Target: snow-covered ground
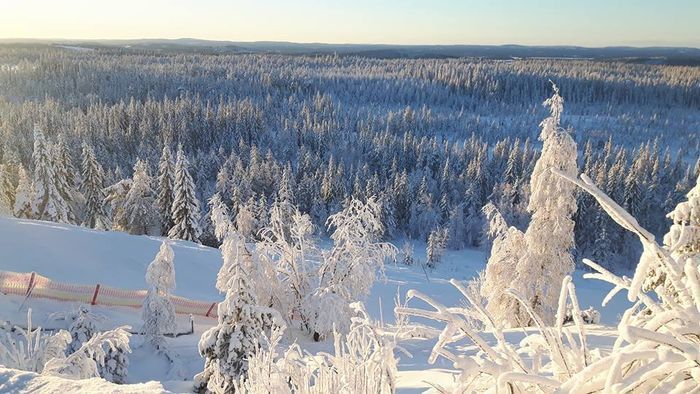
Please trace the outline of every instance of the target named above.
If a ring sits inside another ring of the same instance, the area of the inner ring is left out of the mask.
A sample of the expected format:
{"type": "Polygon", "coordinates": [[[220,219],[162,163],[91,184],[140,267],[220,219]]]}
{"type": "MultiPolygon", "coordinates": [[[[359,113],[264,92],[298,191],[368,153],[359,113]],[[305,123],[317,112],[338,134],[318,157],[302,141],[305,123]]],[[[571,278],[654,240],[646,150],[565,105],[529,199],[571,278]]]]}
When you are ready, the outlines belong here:
{"type": "MultiPolygon", "coordinates": [[[[158,237],[134,236],[118,232],[101,232],[74,226],[29,220],[0,218],[0,270],[23,272],[34,271],[49,278],[77,284],[91,284],[100,283],[115,287],[134,289],[145,288],[145,270],[161,245],[158,237]]],[[[389,265],[386,270],[386,281],[377,282],[365,303],[371,317],[388,325],[394,322],[394,301],[398,293],[403,298],[407,290],[416,289],[447,305],[457,305],[463,302],[459,292],[447,281],[451,278],[467,281],[483,269],[486,257],[484,252],[476,250],[446,251],[442,264],[433,270],[423,270],[421,266],[389,265]]],[[[195,317],[195,334],[168,340],[169,346],[177,356],[177,365],[172,365],[165,359],[142,348],[140,336],[132,336],[128,383],[160,381],[165,389],[176,392],[190,392],[192,376],[203,368],[203,361],[196,350],[199,336],[216,321],[209,318],[195,317]]],[[[176,295],[212,302],[223,299],[214,287],[216,274],[221,264],[221,257],[218,250],[178,240],[173,244],[177,282],[176,295]]],[[[425,391],[433,382],[448,386],[453,377],[449,363],[439,359],[435,365],[428,365],[427,360],[435,340],[414,339],[399,344],[414,356],[399,355],[399,389],[406,392],[425,391]]],[[[52,328],[65,328],[65,322],[49,320],[50,313],[73,308],[70,303],[30,298],[23,307],[23,297],[0,295],[0,320],[22,325],[26,322],[27,307],[32,308],[35,325],[52,328]]],[[[574,278],[581,307],[593,306],[601,311],[602,325],[613,325],[628,305],[624,295],[617,295],[607,307],[601,309],[600,302],[610,287],[606,284],[583,279],[581,272],[575,272],[574,278]]],[[[92,311],[106,316],[101,328],[106,329],[127,324],[137,328],[141,325],[140,311],[136,309],[95,306],[92,311]]],[[[605,326],[591,327],[589,339],[604,349],[614,342],[614,332],[605,326]]],[[[329,351],[332,347],[331,341],[318,343],[289,331],[289,341],[296,341],[308,352],[329,351]]],[[[28,379],[27,374],[10,379],[11,374],[0,369],[0,391],[12,390],[17,379],[28,379]]],[[[424,245],[415,242],[415,256],[417,260],[425,260],[424,245]]],[[[189,317],[180,315],[177,320],[181,332],[189,328],[189,317]]],[[[519,341],[523,336],[522,329],[508,332],[508,340],[519,341]]],[[[158,391],[160,385],[150,386],[158,391]]]]}

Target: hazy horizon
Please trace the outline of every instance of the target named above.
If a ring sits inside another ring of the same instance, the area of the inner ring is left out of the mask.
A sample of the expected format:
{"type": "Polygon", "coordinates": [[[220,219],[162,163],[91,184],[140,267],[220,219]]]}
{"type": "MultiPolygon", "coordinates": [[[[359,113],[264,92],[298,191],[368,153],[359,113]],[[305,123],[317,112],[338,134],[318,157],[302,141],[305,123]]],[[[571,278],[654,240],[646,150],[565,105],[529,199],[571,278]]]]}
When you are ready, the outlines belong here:
{"type": "Polygon", "coordinates": [[[508,42],[492,44],[478,43],[454,43],[450,44],[436,43],[421,43],[417,44],[407,43],[377,42],[334,42],[312,41],[305,42],[299,41],[273,40],[247,40],[221,39],[214,39],[195,37],[175,37],[171,38],[155,37],[113,38],[108,37],[96,38],[37,37],[0,37],[0,43],[25,43],[54,41],[58,43],[105,42],[134,41],[173,41],[190,40],[208,42],[224,42],[248,44],[265,43],[274,43],[298,45],[317,45],[340,46],[382,46],[395,47],[447,46],[482,46],[486,47],[493,46],[512,46],[535,47],[573,47],[593,49],[610,47],[651,48],[655,47],[664,48],[679,48],[700,49],[700,46],[655,44],[643,45],[627,44],[594,46],[563,43],[541,44],[527,44],[516,42],[508,42]]]}
{"type": "Polygon", "coordinates": [[[4,3],[0,22],[0,38],[18,40],[36,39],[53,40],[115,40],[195,38],[205,40],[247,42],[271,41],[275,42],[380,45],[500,45],[601,47],[614,46],[648,47],[652,46],[700,48],[700,31],[694,17],[700,14],[700,3],[689,0],[678,0],[671,4],[650,0],[622,0],[611,4],[601,0],[563,4],[552,0],[521,2],[513,0],[487,1],[416,0],[404,1],[393,0],[381,1],[360,0],[355,2],[307,0],[288,2],[277,0],[265,0],[254,3],[218,0],[157,0],[149,1],[125,0],[120,3],[82,0],[55,2],[43,0],[4,3]]]}

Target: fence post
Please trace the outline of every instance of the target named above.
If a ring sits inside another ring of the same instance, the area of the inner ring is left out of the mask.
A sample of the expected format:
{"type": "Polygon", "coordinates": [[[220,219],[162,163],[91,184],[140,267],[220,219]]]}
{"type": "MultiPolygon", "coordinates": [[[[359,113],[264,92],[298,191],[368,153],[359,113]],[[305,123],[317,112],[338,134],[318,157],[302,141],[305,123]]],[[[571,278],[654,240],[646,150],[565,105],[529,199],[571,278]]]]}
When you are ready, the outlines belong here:
{"type": "Polygon", "coordinates": [[[34,285],[36,274],[35,272],[31,272],[30,278],[27,289],[25,295],[28,296],[32,290],[32,289],[34,285]]]}
{"type": "Polygon", "coordinates": [[[218,303],[214,302],[209,308],[205,315],[205,317],[210,317],[210,314],[213,309],[216,305],[218,303]]]}
{"type": "Polygon", "coordinates": [[[91,305],[96,305],[96,303],[98,295],[100,288],[100,284],[97,284],[95,288],[94,294],[91,303],[91,305]]]}

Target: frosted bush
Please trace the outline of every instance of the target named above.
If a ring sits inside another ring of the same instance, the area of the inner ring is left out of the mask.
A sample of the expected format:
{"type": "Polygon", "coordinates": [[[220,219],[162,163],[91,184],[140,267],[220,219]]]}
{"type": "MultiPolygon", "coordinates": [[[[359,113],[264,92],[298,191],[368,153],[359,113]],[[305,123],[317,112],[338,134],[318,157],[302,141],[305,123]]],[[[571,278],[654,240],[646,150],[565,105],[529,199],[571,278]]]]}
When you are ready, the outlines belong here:
{"type": "MultiPolygon", "coordinates": [[[[429,360],[432,364],[439,356],[450,360],[460,372],[456,390],[512,392],[530,391],[580,393],[613,392],[685,393],[696,389],[700,384],[700,261],[696,255],[674,256],[674,243],[661,248],[650,233],[641,227],[633,217],[598,189],[588,177],[581,175],[582,182],[553,169],[558,175],[581,187],[595,197],[605,211],[620,225],[638,236],[644,249],[633,278],[618,277],[591,260],[583,261],[597,272],[585,274],[586,278],[606,281],[615,286],[603,300],[603,306],[620,290],[626,290],[628,299],[635,304],[625,312],[618,326],[618,337],[610,354],[596,359],[597,349],[588,349],[583,317],[595,321],[600,317],[593,311],[580,312],[573,284],[568,276],[563,280],[554,327],[545,326],[541,318],[516,291],[508,290],[508,294],[520,302],[537,326],[538,333],[530,333],[517,345],[511,345],[505,339],[499,325],[489,312],[480,308],[484,322],[496,341],[496,346],[491,346],[483,335],[471,329],[464,308],[447,307],[416,291],[409,291],[409,298],[419,298],[435,310],[400,307],[396,312],[443,322],[445,326],[429,360]],[[661,273],[665,279],[654,290],[657,295],[651,296],[641,290],[652,269],[661,273]],[[476,344],[478,353],[470,355],[460,354],[448,346],[466,339],[476,344]],[[574,329],[563,328],[567,305],[567,294],[571,304],[574,329]],[[532,358],[528,364],[522,357],[523,353],[532,358]],[[571,333],[575,330],[578,339],[571,333]]],[[[459,282],[451,280],[472,305],[478,305],[459,282]]],[[[696,241],[680,237],[684,245],[696,241]]]]}
{"type": "Polygon", "coordinates": [[[100,376],[99,367],[104,365],[105,355],[105,347],[114,350],[119,349],[130,353],[128,325],[94,335],[80,346],[77,350],[66,356],[67,351],[72,340],[71,334],[64,329],[53,335],[43,333],[41,327],[33,328],[30,309],[27,315],[27,330],[15,326],[16,336],[10,332],[0,333],[0,358],[0,365],[10,368],[73,379],[85,379],[100,376]]]}
{"type": "Polygon", "coordinates": [[[128,352],[130,351],[129,342],[129,326],[123,326],[112,330],[96,334],[76,351],[68,356],[57,356],[47,361],[41,374],[59,376],[71,379],[86,379],[100,376],[98,367],[103,366],[106,354],[104,348],[106,346],[114,350],[121,348],[128,352]]]}
{"type": "Polygon", "coordinates": [[[252,393],[298,393],[302,394],[341,393],[393,393],[396,388],[397,359],[393,356],[396,345],[394,337],[383,336],[369,318],[361,303],[353,303],[352,307],[357,317],[353,318],[349,333],[344,335],[334,332],[334,354],[319,353],[315,355],[303,355],[298,345],[293,345],[280,355],[276,349],[282,334],[273,331],[271,340],[265,340],[266,346],[262,346],[249,360],[249,370],[245,379],[241,378],[237,386],[241,392],[252,393]]]}
{"type": "Polygon", "coordinates": [[[20,327],[15,327],[16,335],[9,331],[0,332],[0,364],[10,368],[18,369],[33,372],[42,372],[44,368],[44,364],[49,360],[56,357],[63,356],[68,345],[72,340],[71,335],[68,331],[62,330],[56,334],[52,335],[47,334],[42,331],[41,327],[33,328],[32,319],[32,312],[30,308],[27,313],[27,330],[20,327]]]}

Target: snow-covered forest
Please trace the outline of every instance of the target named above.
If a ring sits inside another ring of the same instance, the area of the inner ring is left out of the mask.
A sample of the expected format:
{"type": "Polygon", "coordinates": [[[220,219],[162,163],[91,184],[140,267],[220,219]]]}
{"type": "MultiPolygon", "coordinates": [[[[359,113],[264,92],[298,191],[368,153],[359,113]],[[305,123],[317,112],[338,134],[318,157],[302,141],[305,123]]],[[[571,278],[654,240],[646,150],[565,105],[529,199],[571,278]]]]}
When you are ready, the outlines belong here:
{"type": "MultiPolygon", "coordinates": [[[[524,230],[528,223],[529,180],[541,148],[536,126],[546,113],[539,104],[551,89],[548,79],[556,82],[567,102],[562,122],[578,144],[578,167],[659,237],[665,230],[664,216],[692,186],[698,173],[700,76],[699,68],[574,60],[390,60],[329,56],[223,55],[124,52],[114,48],[87,52],[55,48],[7,47],[0,50],[1,210],[14,215],[138,233],[162,234],[215,246],[217,242],[209,215],[211,197],[218,192],[247,239],[257,239],[275,202],[294,204],[324,233],[327,217],[340,210],[347,199],[375,196],[381,208],[385,240],[404,236],[420,240],[444,238],[445,247],[455,249],[482,244],[484,222],[480,209],[491,201],[510,224],[524,230]]],[[[576,216],[575,243],[576,257],[595,255],[612,268],[632,268],[628,261],[639,254],[639,245],[610,221],[586,194],[578,192],[576,216]]]]}
{"type": "Polygon", "coordinates": [[[24,370],[14,379],[66,390],[71,381],[93,379],[84,389],[112,390],[100,377],[116,384],[144,383],[127,390],[165,391],[165,387],[129,379],[129,353],[147,351],[168,362],[168,373],[157,378],[172,390],[220,393],[247,392],[394,392],[408,386],[400,359],[414,350],[426,355],[423,381],[438,392],[691,392],[700,386],[700,260],[700,68],[617,61],[558,59],[382,59],[336,55],[220,54],[201,51],[131,51],[110,46],[84,52],[61,47],[0,45],[0,217],[0,227],[51,221],[60,229],[101,234],[124,233],[159,242],[149,261],[124,262],[126,272],[140,270],[146,292],[140,316],[120,319],[103,329],[105,317],[85,305],[52,316],[66,327],[47,332],[32,328],[31,290],[7,302],[27,319],[0,324],[0,389],[11,370],[24,370]],[[218,247],[216,272],[207,295],[217,294],[216,317],[191,320],[191,332],[178,332],[183,316],[176,316],[172,295],[177,294],[183,244],[201,254],[218,247]],[[376,284],[388,279],[398,284],[393,319],[386,322],[376,284]],[[464,275],[468,263],[453,258],[478,249],[487,257],[476,275],[464,275]],[[620,291],[628,302],[601,319],[600,303],[607,304],[620,291]],[[432,364],[441,362],[451,378],[436,381],[432,364]],[[605,281],[609,288],[586,288],[589,279],[605,281]],[[462,299],[457,303],[440,293],[455,290],[462,299]],[[419,280],[406,282],[403,270],[418,275],[419,280]],[[417,291],[399,286],[414,283],[428,286],[417,291]],[[577,287],[590,294],[580,304],[577,287]],[[178,337],[195,334],[197,343],[178,337]],[[379,303],[378,317],[368,299],[379,303]],[[197,352],[195,362],[182,354],[197,352]]]}

